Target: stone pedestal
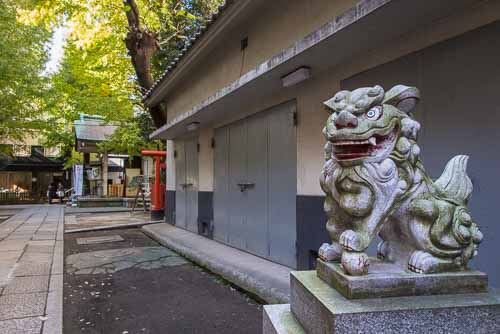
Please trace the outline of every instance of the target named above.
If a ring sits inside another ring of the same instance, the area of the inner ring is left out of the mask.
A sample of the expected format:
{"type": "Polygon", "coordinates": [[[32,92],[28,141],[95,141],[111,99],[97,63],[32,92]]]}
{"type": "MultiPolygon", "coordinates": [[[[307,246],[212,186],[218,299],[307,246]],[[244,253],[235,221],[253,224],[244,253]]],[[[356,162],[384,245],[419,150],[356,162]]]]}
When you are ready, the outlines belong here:
{"type": "Polygon", "coordinates": [[[345,297],[349,299],[380,298],[391,297],[448,294],[479,293],[488,291],[488,277],[485,273],[472,270],[431,274],[419,274],[403,269],[400,265],[384,262],[374,258],[370,258],[369,274],[361,276],[352,276],[344,273],[341,264],[336,262],[324,262],[318,258],[317,265],[317,276],[334,288],[345,297]]]}
{"type": "Polygon", "coordinates": [[[264,334],[304,333],[311,334],[338,333],[433,333],[500,333],[500,291],[491,289],[486,292],[419,296],[353,299],[349,299],[318,277],[316,271],[291,272],[291,305],[273,305],[264,307],[264,334]]]}

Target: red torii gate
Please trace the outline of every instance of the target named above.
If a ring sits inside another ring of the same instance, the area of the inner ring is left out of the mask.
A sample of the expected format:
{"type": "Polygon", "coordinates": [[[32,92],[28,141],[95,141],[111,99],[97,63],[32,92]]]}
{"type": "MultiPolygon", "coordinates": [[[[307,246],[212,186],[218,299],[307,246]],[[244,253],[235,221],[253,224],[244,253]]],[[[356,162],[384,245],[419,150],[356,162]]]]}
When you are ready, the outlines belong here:
{"type": "Polygon", "coordinates": [[[155,176],[154,185],[152,190],[151,207],[151,220],[163,220],[164,216],[165,200],[164,202],[165,190],[165,185],[161,183],[161,169],[166,169],[166,162],[161,163],[161,158],[166,156],[166,151],[162,151],[142,150],[141,153],[142,156],[150,156],[154,158],[155,162],[155,176]]]}

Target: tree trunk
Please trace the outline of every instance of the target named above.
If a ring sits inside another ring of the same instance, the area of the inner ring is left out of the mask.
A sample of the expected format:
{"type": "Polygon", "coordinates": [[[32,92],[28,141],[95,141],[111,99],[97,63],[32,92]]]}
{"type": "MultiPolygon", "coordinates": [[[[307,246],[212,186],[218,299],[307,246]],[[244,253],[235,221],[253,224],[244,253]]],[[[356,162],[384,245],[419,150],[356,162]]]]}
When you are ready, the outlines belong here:
{"type": "MultiPolygon", "coordinates": [[[[124,4],[128,7],[126,13],[129,31],[125,39],[125,44],[129,52],[138,80],[139,85],[143,94],[150,89],[154,82],[151,71],[151,61],[159,46],[158,41],[155,34],[143,28],[140,23],[140,14],[135,0],[124,0],[124,4]]],[[[161,106],[156,106],[148,109],[156,127],[160,127],[166,122],[161,106]]]]}
{"type": "Polygon", "coordinates": [[[166,123],[166,119],[164,115],[163,110],[160,106],[161,105],[156,105],[156,106],[148,108],[150,114],[152,118],[154,125],[158,128],[160,128],[162,126],[166,123]]]}

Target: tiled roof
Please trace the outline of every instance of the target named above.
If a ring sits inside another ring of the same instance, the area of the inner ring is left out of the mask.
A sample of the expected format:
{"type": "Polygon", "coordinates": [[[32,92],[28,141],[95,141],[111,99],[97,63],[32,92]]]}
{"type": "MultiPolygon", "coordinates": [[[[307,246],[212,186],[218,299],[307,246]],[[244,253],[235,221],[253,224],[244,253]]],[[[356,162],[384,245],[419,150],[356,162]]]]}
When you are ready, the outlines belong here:
{"type": "Polygon", "coordinates": [[[63,169],[63,158],[57,158],[47,157],[40,153],[35,150],[33,150],[31,155],[27,157],[12,157],[6,154],[0,153],[0,170],[4,171],[14,171],[29,168],[39,169],[44,168],[63,169]]]}
{"type": "Polygon", "coordinates": [[[217,12],[213,13],[210,18],[206,20],[204,24],[200,26],[199,30],[187,42],[184,47],[180,52],[173,60],[164,72],[154,83],[150,89],[143,94],[143,101],[152,95],[159,84],[163,82],[168,75],[173,72],[179,63],[183,58],[189,51],[193,46],[205,33],[209,28],[223,12],[234,0],[227,0],[219,6],[217,12]]]}

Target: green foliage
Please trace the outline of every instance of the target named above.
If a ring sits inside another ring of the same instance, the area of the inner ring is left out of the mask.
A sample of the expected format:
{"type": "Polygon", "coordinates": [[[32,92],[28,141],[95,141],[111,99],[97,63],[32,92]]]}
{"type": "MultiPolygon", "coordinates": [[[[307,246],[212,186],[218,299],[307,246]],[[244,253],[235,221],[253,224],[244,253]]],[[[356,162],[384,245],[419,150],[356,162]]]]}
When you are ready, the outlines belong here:
{"type": "Polygon", "coordinates": [[[65,161],[64,166],[65,169],[69,169],[70,168],[74,165],[79,164],[83,164],[83,154],[80,152],[75,151],[77,150],[72,149],[69,155],[65,161]]]}
{"type": "Polygon", "coordinates": [[[13,148],[12,145],[2,144],[0,144],[0,155],[4,154],[2,155],[12,156],[13,152],[13,148]]]}
{"type": "Polygon", "coordinates": [[[64,13],[69,32],[64,49],[64,54],[59,71],[50,77],[51,84],[50,89],[45,96],[45,109],[48,121],[46,130],[47,144],[52,145],[61,144],[65,149],[74,146],[73,122],[82,114],[99,115],[104,117],[106,121],[115,123],[126,124],[133,120],[134,111],[140,110],[140,98],[134,80],[134,71],[123,42],[126,26],[125,14],[110,5],[121,6],[121,1],[81,1],[76,5],[63,2],[55,3],[55,11],[64,13]]]}
{"type": "Polygon", "coordinates": [[[98,144],[99,150],[102,152],[107,151],[122,154],[127,154],[131,156],[139,156],[142,149],[164,149],[163,145],[161,141],[153,141],[149,140],[149,128],[144,128],[144,114],[147,118],[150,116],[144,113],[132,119],[132,121],[126,122],[122,122],[112,136],[106,141],[98,144]]]}
{"type": "Polygon", "coordinates": [[[109,122],[126,122],[133,118],[135,105],[140,102],[140,98],[136,93],[134,84],[131,80],[133,70],[130,62],[125,55],[118,54],[123,43],[111,34],[85,47],[77,47],[78,41],[72,38],[67,41],[65,52],[59,71],[51,77],[51,88],[45,98],[48,121],[47,135],[48,143],[53,144],[59,143],[66,147],[74,145],[74,138],[72,126],[74,120],[78,119],[81,113],[102,116],[109,122]]]}
{"type": "Polygon", "coordinates": [[[0,0],[0,96],[0,140],[19,140],[40,126],[38,120],[43,102],[44,93],[46,88],[47,80],[40,75],[43,69],[47,56],[44,46],[50,37],[49,31],[40,25],[26,24],[18,20],[20,9],[17,2],[12,0],[0,0]]]}
{"type": "MultiPolygon", "coordinates": [[[[48,146],[60,146],[67,155],[67,164],[79,161],[79,156],[72,149],[74,142],[73,123],[81,113],[102,116],[109,122],[120,126],[108,142],[101,145],[101,149],[119,153],[138,155],[141,149],[155,149],[163,143],[149,141],[149,135],[154,128],[148,113],[142,107],[141,96],[133,67],[124,42],[128,30],[126,14],[131,8],[121,0],[0,0],[0,94],[0,139],[7,137],[20,139],[26,132],[33,131],[44,134],[48,146]],[[47,60],[47,44],[54,29],[65,25],[68,31],[62,62],[58,72],[48,75],[41,75],[47,60]]],[[[215,11],[222,0],[136,0],[141,16],[141,24],[157,36],[160,48],[154,57],[152,71],[155,76],[161,73],[208,16],[215,11]]]]}
{"type": "MultiPolygon", "coordinates": [[[[117,45],[115,52],[119,52],[128,59],[123,41],[127,32],[126,12],[131,10],[130,6],[124,4],[123,0],[82,0],[78,1],[66,0],[20,0],[26,2],[37,9],[24,16],[29,20],[38,24],[43,23],[54,26],[65,20],[71,29],[71,36],[77,42],[77,46],[85,49],[90,45],[97,43],[103,38],[114,38],[123,45],[117,45]]],[[[158,74],[163,71],[198,29],[205,19],[218,10],[218,6],[222,4],[224,0],[136,0],[141,17],[141,24],[156,35],[160,45],[160,50],[153,58],[153,73],[158,74]]]]}
{"type": "MultiPolygon", "coordinates": [[[[168,1],[145,1],[151,3],[156,4],[157,8],[149,11],[157,16],[157,21],[161,23],[156,31],[161,46],[153,59],[153,74],[158,75],[165,71],[170,63],[180,52],[183,48],[185,44],[196,32],[208,17],[213,13],[217,11],[218,6],[222,4],[223,0],[186,0],[182,1],[178,0],[172,0],[168,1]]],[[[151,4],[148,8],[154,8],[151,4]]]]}

